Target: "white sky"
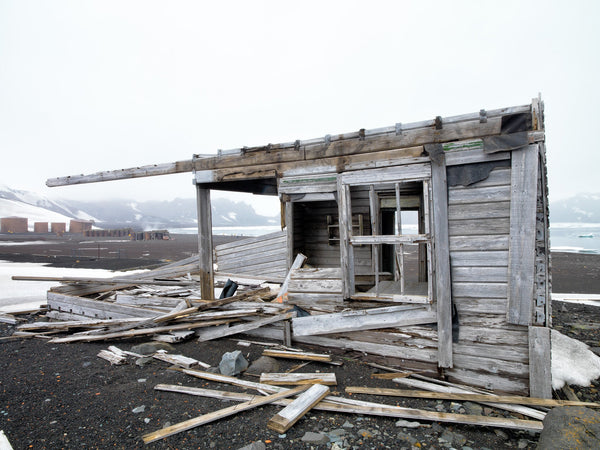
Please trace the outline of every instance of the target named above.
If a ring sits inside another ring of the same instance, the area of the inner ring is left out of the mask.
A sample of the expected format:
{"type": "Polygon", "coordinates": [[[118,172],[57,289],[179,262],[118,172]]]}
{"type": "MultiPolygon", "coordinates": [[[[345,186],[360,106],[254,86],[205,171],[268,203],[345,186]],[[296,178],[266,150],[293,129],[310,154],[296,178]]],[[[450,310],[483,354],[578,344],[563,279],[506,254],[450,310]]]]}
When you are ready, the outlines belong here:
{"type": "Polygon", "coordinates": [[[48,189],[44,185],[46,178],[188,159],[196,153],[301,139],[422,120],[529,103],[540,91],[545,104],[551,199],[563,198],[581,192],[600,192],[597,174],[600,160],[597,140],[600,68],[600,1],[417,1],[317,1],[288,2],[226,1],[52,1],[0,0],[0,182],[15,188],[30,190],[53,197],[165,199],[194,196],[190,174],[48,189]]]}

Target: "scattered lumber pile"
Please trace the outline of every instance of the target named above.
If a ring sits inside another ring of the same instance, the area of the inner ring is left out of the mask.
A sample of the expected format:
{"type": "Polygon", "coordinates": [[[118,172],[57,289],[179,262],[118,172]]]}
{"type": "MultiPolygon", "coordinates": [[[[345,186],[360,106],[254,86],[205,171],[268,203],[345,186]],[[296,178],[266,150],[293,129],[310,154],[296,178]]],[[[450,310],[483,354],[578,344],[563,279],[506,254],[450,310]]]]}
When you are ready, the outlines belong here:
{"type": "MultiPolygon", "coordinates": [[[[129,275],[110,278],[82,278],[12,277],[17,280],[34,281],[58,281],[62,284],[47,292],[47,310],[44,316],[51,321],[19,324],[14,316],[4,315],[1,320],[16,325],[15,337],[41,337],[57,343],[100,341],[145,336],[150,336],[157,340],[174,343],[198,336],[200,341],[206,341],[255,329],[268,324],[292,319],[296,315],[291,306],[272,302],[276,295],[266,283],[256,279],[236,278],[238,292],[231,297],[210,301],[203,300],[200,295],[198,277],[194,274],[198,269],[196,256],[157,269],[129,275]]],[[[104,355],[118,363],[119,355],[104,355]]],[[[224,285],[224,279],[216,284],[224,285]]]]}

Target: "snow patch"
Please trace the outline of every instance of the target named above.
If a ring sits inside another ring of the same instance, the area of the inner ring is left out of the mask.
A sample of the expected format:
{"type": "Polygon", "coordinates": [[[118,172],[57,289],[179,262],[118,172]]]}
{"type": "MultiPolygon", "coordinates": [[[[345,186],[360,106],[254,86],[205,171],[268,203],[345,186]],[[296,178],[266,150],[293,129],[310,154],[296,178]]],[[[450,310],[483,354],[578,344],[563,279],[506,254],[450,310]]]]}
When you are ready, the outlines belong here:
{"type": "Polygon", "coordinates": [[[552,385],[555,390],[562,388],[565,384],[583,386],[589,386],[591,382],[600,376],[600,357],[593,353],[585,343],[579,341],[566,336],[555,330],[551,330],[551,361],[552,385]]]}

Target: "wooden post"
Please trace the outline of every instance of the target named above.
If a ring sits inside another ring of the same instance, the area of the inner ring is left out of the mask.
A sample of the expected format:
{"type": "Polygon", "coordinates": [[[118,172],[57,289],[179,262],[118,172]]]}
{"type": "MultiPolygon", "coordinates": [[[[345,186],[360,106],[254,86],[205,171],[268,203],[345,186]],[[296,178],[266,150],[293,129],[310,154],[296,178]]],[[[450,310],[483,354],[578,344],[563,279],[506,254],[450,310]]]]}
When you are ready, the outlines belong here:
{"type": "Polygon", "coordinates": [[[448,194],[445,157],[442,144],[432,144],[424,146],[431,159],[433,206],[433,223],[435,239],[434,247],[435,255],[435,272],[438,327],[438,367],[453,368],[452,345],[452,317],[451,294],[451,284],[449,248],[448,211],[448,194]]]}
{"type": "Polygon", "coordinates": [[[342,293],[344,298],[347,299],[353,295],[355,290],[354,273],[354,255],[353,250],[350,246],[350,239],[352,235],[352,219],[351,210],[350,187],[342,183],[341,177],[338,177],[338,184],[337,188],[338,196],[339,223],[340,245],[341,270],[342,280],[342,293]]]}
{"type": "Polygon", "coordinates": [[[289,272],[293,263],[294,257],[294,233],[293,212],[294,206],[292,202],[286,202],[282,204],[285,210],[284,214],[285,226],[286,230],[287,248],[287,268],[289,272]]]}
{"type": "Polygon", "coordinates": [[[510,214],[509,269],[508,305],[507,318],[509,323],[521,325],[531,325],[534,294],[535,255],[536,226],[538,154],[538,145],[531,145],[521,150],[513,151],[511,155],[511,191],[510,214]]]}
{"type": "Polygon", "coordinates": [[[213,255],[212,232],[212,220],[210,194],[210,190],[202,187],[201,185],[196,185],[197,199],[198,231],[199,264],[201,295],[204,300],[214,300],[213,270],[213,255]]]}
{"type": "Polygon", "coordinates": [[[552,394],[551,357],[551,341],[550,328],[535,326],[529,326],[529,389],[530,397],[552,399],[552,394]]]}
{"type": "MultiPolygon", "coordinates": [[[[378,197],[372,184],[369,187],[370,220],[371,228],[371,235],[374,236],[379,234],[379,227],[380,223],[379,218],[379,206],[378,197]]],[[[372,247],[371,258],[372,256],[372,270],[374,271],[375,289],[376,296],[379,296],[379,288],[380,256],[380,245],[375,243],[372,247]]]]}

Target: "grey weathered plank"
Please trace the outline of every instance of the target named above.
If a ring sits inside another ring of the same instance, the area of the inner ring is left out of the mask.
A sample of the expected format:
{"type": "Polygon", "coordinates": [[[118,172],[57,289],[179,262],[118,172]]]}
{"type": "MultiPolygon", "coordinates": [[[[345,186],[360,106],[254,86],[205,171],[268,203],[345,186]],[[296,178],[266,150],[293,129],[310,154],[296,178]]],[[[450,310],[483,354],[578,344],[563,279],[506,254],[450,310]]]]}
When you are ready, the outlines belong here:
{"type": "Polygon", "coordinates": [[[329,394],[329,387],[319,384],[311,386],[311,387],[269,420],[267,427],[280,433],[284,433],[290,428],[311,409],[329,394]]]}
{"type": "Polygon", "coordinates": [[[214,299],[213,259],[212,228],[212,216],[211,207],[210,190],[202,188],[201,185],[196,185],[196,191],[198,226],[199,270],[201,294],[203,299],[208,300],[214,299]]]}
{"type": "Polygon", "coordinates": [[[512,152],[511,201],[510,230],[509,259],[509,304],[507,314],[508,322],[522,325],[529,325],[532,319],[535,262],[535,232],[537,197],[538,145],[530,145],[524,149],[512,152]]]}
{"type": "Polygon", "coordinates": [[[292,323],[294,336],[302,336],[337,333],[381,328],[430,323],[435,322],[437,318],[436,312],[427,308],[415,306],[396,306],[392,307],[378,308],[365,310],[300,317],[293,319],[292,323]]]}
{"type": "Polygon", "coordinates": [[[426,150],[431,156],[431,175],[433,219],[434,248],[435,280],[435,297],[437,304],[438,342],[438,366],[446,368],[453,366],[452,345],[452,315],[451,304],[452,300],[449,246],[448,211],[449,199],[447,185],[445,156],[441,145],[426,145],[426,150]]]}
{"type": "Polygon", "coordinates": [[[540,398],[552,399],[552,384],[551,361],[551,346],[550,329],[546,327],[529,326],[529,380],[530,396],[540,398]]]}

